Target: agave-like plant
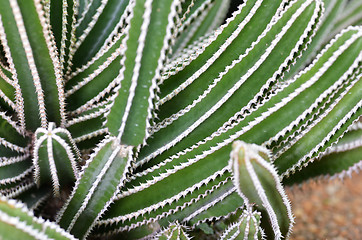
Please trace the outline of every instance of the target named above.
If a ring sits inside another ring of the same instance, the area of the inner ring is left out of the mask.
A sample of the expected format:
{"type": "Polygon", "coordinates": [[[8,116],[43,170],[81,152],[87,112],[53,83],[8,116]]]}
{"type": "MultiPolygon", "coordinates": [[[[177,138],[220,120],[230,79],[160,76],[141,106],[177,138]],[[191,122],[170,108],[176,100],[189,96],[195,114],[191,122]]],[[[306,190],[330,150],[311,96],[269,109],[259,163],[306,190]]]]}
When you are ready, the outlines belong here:
{"type": "Polygon", "coordinates": [[[282,184],[290,185],[321,176],[344,176],[361,167],[362,141],[361,110],[362,80],[362,8],[361,0],[244,0],[231,15],[227,15],[231,1],[216,0],[0,0],[0,195],[0,239],[47,239],[98,238],[133,239],[140,238],[173,239],[205,238],[209,234],[222,239],[274,239],[289,238],[292,229],[293,217],[290,204],[282,184]]]}

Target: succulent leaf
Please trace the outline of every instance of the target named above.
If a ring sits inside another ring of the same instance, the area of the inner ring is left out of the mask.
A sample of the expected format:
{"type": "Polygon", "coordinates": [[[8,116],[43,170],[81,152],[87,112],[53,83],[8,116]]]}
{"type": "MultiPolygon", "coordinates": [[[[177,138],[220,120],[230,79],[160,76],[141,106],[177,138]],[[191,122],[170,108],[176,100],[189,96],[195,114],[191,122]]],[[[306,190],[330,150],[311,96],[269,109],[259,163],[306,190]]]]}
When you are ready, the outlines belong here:
{"type": "Polygon", "coordinates": [[[9,67],[16,90],[16,100],[18,117],[20,121],[20,125],[24,130],[26,125],[28,129],[35,131],[37,127],[42,127],[46,128],[49,120],[55,122],[59,125],[64,124],[65,118],[65,99],[60,64],[57,54],[54,41],[52,39],[50,31],[50,27],[40,0],[34,1],[7,1],[3,0],[0,12],[1,16],[0,23],[1,42],[4,48],[6,58],[9,63],[9,67]],[[53,101],[51,97],[57,96],[58,101],[53,101]]]}
{"type": "Polygon", "coordinates": [[[175,23],[180,2],[178,1],[151,1],[153,0],[139,1],[137,0],[131,3],[132,9],[130,9],[131,13],[126,20],[127,24],[126,31],[127,36],[122,43],[125,47],[123,53],[121,74],[119,85],[115,90],[116,94],[113,104],[107,116],[107,120],[106,125],[111,133],[119,138],[122,144],[133,146],[137,146],[141,144],[147,136],[147,130],[150,125],[150,118],[152,117],[153,103],[157,89],[157,82],[160,77],[161,70],[166,59],[166,54],[170,47],[170,42],[173,37],[173,32],[175,29],[175,23]]]}
{"type": "Polygon", "coordinates": [[[353,0],[349,1],[344,4],[344,8],[342,14],[339,15],[336,24],[335,22],[334,31],[329,35],[332,36],[334,35],[343,29],[349,26],[354,25],[354,26],[361,25],[362,21],[362,4],[360,1],[356,0],[353,0]]]}
{"type": "Polygon", "coordinates": [[[1,196],[0,201],[0,239],[25,239],[60,239],[58,240],[65,239],[75,239],[72,235],[68,233],[54,223],[45,220],[41,218],[34,217],[33,213],[27,209],[27,207],[20,203],[13,200],[9,200],[1,196]]]}
{"type": "Polygon", "coordinates": [[[214,30],[222,23],[228,10],[230,2],[229,0],[224,1],[220,0],[205,0],[203,1],[192,1],[187,7],[183,7],[183,13],[179,23],[178,22],[177,38],[173,47],[173,55],[178,53],[186,47],[191,44],[195,41],[214,30]]]}
{"type": "Polygon", "coordinates": [[[267,149],[253,144],[247,144],[241,141],[237,141],[233,143],[233,149],[230,155],[230,160],[229,165],[232,170],[234,178],[233,181],[237,191],[244,200],[247,205],[254,204],[267,212],[275,237],[275,239],[288,238],[293,224],[293,218],[289,201],[285,193],[278,174],[274,166],[270,161],[269,157],[271,154],[267,149]]]}
{"type": "Polygon", "coordinates": [[[76,25],[76,31],[77,41],[74,52],[73,66],[73,70],[77,67],[81,67],[89,61],[96,55],[100,48],[104,47],[111,37],[118,32],[119,28],[123,27],[123,16],[126,11],[126,9],[129,5],[130,0],[95,0],[89,2],[78,21],[76,25]]]}
{"type": "Polygon", "coordinates": [[[160,234],[153,239],[157,240],[191,240],[191,239],[185,231],[185,226],[180,225],[177,221],[176,223],[170,224],[168,228],[163,230],[160,234]]]}
{"type": "Polygon", "coordinates": [[[307,1],[297,1],[285,9],[275,1],[263,1],[263,5],[258,1],[252,5],[252,1],[247,1],[245,6],[240,8],[227,26],[222,26],[216,33],[222,40],[213,42],[208,46],[215,52],[204,51],[208,56],[199,55],[189,66],[198,71],[194,73],[187,68],[167,80],[164,84],[175,85],[180,80],[170,81],[177,77],[186,81],[160,100],[160,112],[167,116],[159,114],[161,121],[152,130],[152,137],[141,151],[139,155],[139,165],[143,164],[156,156],[161,154],[172,147],[172,152],[181,151],[206,138],[213,132],[224,128],[233,116],[246,106],[256,105],[258,100],[275,82],[277,76],[283,73],[293,56],[299,52],[299,48],[307,38],[315,25],[321,11],[321,2],[307,1]],[[244,26],[249,24],[256,27],[250,34],[253,38],[246,41],[243,32],[250,28],[244,26]],[[264,15],[265,23],[261,23],[255,12],[259,10],[264,15]],[[200,61],[204,64],[192,66],[200,61]],[[188,78],[180,77],[183,72],[188,78]],[[305,18],[311,19],[308,25],[305,18]],[[270,15],[271,8],[275,11],[270,15]],[[240,25],[236,19],[240,21],[240,25]]]}
{"type": "Polygon", "coordinates": [[[80,159],[80,154],[70,134],[66,129],[60,128],[55,128],[55,123],[49,123],[48,129],[40,128],[37,129],[34,135],[33,164],[35,166],[34,175],[34,179],[38,186],[51,182],[53,187],[54,195],[59,196],[60,185],[65,185],[77,179],[79,174],[78,166],[80,159]]]}
{"type": "Polygon", "coordinates": [[[333,30],[337,17],[341,14],[346,2],[347,1],[341,0],[343,1],[337,0],[324,0],[323,2],[325,7],[325,11],[321,19],[321,24],[311,41],[307,46],[301,57],[297,59],[294,65],[290,67],[289,71],[285,75],[284,79],[289,79],[304,67],[306,67],[315,56],[320,49],[323,44],[325,44],[328,39],[330,31],[333,30]]]}
{"type": "Polygon", "coordinates": [[[238,221],[239,222],[234,223],[227,228],[224,232],[220,238],[220,240],[229,240],[240,239],[255,240],[264,239],[264,234],[263,230],[260,226],[261,222],[260,221],[261,215],[260,213],[256,211],[252,212],[251,207],[249,207],[243,213],[238,221]]]}
{"type": "Polygon", "coordinates": [[[67,0],[63,0],[59,1],[51,1],[45,4],[45,11],[47,11],[49,15],[51,28],[59,55],[59,59],[61,64],[61,69],[63,72],[63,74],[66,73],[72,62],[72,58],[71,53],[73,53],[73,49],[75,44],[75,26],[77,11],[77,1],[67,0]]]}
{"type": "Polygon", "coordinates": [[[58,215],[57,220],[61,226],[79,238],[86,238],[94,226],[96,221],[101,217],[118,193],[120,188],[124,182],[130,167],[130,162],[132,159],[132,148],[119,144],[117,139],[113,137],[109,137],[100,144],[86,164],[80,176],[77,180],[70,197],[61,210],[58,215]]]}
{"type": "Polygon", "coordinates": [[[358,172],[362,166],[362,127],[360,122],[358,122],[353,125],[351,125],[349,129],[337,144],[331,146],[319,157],[310,160],[307,166],[304,166],[302,171],[298,171],[284,180],[285,184],[293,184],[300,183],[309,179],[314,178],[326,177],[331,178],[343,178],[347,176],[351,176],[352,172],[358,172]]]}

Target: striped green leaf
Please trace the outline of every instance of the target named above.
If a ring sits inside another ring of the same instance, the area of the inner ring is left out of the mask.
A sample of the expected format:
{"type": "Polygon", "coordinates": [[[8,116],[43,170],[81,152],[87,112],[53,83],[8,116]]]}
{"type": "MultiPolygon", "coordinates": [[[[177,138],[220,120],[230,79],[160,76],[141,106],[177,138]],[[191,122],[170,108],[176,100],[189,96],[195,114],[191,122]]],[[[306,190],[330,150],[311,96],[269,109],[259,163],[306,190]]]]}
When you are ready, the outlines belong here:
{"type": "Polygon", "coordinates": [[[49,221],[39,218],[35,217],[31,211],[30,211],[22,204],[13,200],[9,200],[1,196],[0,201],[0,239],[15,240],[22,239],[26,240],[39,239],[57,239],[62,240],[75,239],[73,236],[65,231],[57,225],[49,221]]]}
{"type": "Polygon", "coordinates": [[[334,30],[330,35],[332,36],[344,28],[345,28],[352,25],[361,25],[362,23],[362,5],[361,1],[356,0],[352,0],[347,2],[346,3],[342,13],[338,16],[337,22],[335,23],[334,30]]]}
{"type": "Polygon", "coordinates": [[[84,9],[80,15],[76,27],[76,34],[77,40],[74,51],[73,66],[73,70],[77,67],[81,67],[93,58],[102,47],[108,42],[110,38],[118,32],[118,28],[123,27],[122,25],[124,20],[123,16],[130,1],[128,0],[96,0],[92,1],[89,1],[87,5],[83,5],[84,9]]]}
{"type": "Polygon", "coordinates": [[[274,166],[270,161],[269,157],[271,154],[267,149],[253,144],[247,144],[241,141],[237,141],[233,143],[233,149],[230,155],[230,160],[229,164],[232,170],[234,178],[233,181],[238,193],[244,200],[247,205],[256,204],[256,207],[262,209],[266,212],[271,226],[275,235],[275,239],[288,238],[291,231],[294,220],[292,215],[290,203],[282,186],[277,171],[274,166]]]}
{"type": "Polygon", "coordinates": [[[357,172],[361,169],[362,157],[362,136],[361,123],[358,122],[349,128],[349,131],[339,140],[338,144],[329,147],[322,156],[311,159],[305,167],[300,171],[295,172],[295,173],[283,181],[287,184],[296,184],[311,178],[319,178],[323,177],[334,178],[343,178],[347,176],[350,177],[353,172],[357,172]]]}
{"type": "Polygon", "coordinates": [[[298,55],[302,44],[307,41],[317,22],[321,9],[320,2],[308,1],[297,1],[286,9],[275,1],[248,1],[245,6],[240,7],[239,14],[235,14],[226,26],[222,26],[217,33],[218,38],[208,46],[215,52],[205,51],[181,71],[167,79],[164,83],[165,87],[177,84],[182,79],[186,80],[159,101],[160,112],[159,116],[161,121],[151,130],[152,136],[140,153],[139,158],[140,165],[152,158],[165,152],[163,158],[172,153],[183,150],[208,137],[211,133],[223,128],[240,109],[246,111],[249,107],[257,104],[259,99],[276,81],[278,76],[282,75],[285,70],[292,61],[294,55],[298,55]],[[198,70],[193,72],[188,67],[198,70]],[[264,15],[260,21],[259,14],[264,15]],[[203,65],[196,64],[202,60],[203,65]],[[250,36],[247,41],[244,36],[250,36]],[[249,25],[254,26],[250,31],[249,25]],[[172,147],[171,151],[164,152],[172,147]]]}
{"type": "Polygon", "coordinates": [[[199,0],[28,0],[0,0],[0,195],[21,200],[31,209],[57,221],[63,229],[35,217],[21,206],[4,198],[0,200],[0,238],[31,239],[65,239],[74,237],[108,239],[188,239],[187,233],[197,238],[204,234],[219,234],[224,239],[255,239],[288,237],[292,223],[292,215],[281,182],[290,185],[321,176],[344,177],[361,168],[361,110],[362,38],[360,0],[247,0],[243,1],[199,0]],[[357,26],[340,30],[351,23],[357,26]],[[238,3],[238,8],[227,8],[238,3]],[[53,230],[61,235],[51,235],[53,230]]]}
{"type": "MultiPolygon", "coordinates": [[[[237,194],[230,180],[223,180],[230,174],[227,169],[228,156],[231,150],[229,135],[221,128],[220,132],[216,132],[210,137],[200,136],[200,132],[187,136],[183,134],[185,146],[179,143],[173,146],[177,140],[160,150],[156,151],[143,160],[143,154],[151,148],[157,147],[160,141],[167,141],[169,133],[160,134],[161,130],[155,133],[150,140],[149,145],[144,147],[140,153],[139,173],[130,178],[130,182],[126,184],[126,188],[123,193],[119,194],[118,198],[100,223],[100,230],[105,230],[102,226],[110,225],[118,231],[132,230],[156,221],[160,223],[164,217],[166,223],[169,218],[181,221],[189,221],[193,224],[197,224],[208,219],[213,219],[223,217],[238,209],[244,203],[237,194]],[[195,191],[197,184],[205,184],[210,185],[211,192],[216,194],[203,195],[195,191]],[[199,195],[198,205],[189,203],[180,196],[191,196],[195,193],[199,195]],[[172,211],[168,211],[168,205],[177,207],[172,211]],[[165,152],[153,159],[160,151],[165,152]],[[189,211],[188,216],[181,215],[189,211]],[[197,142],[192,146],[193,141],[197,142]],[[184,147],[192,145],[190,148],[184,147]]],[[[301,45],[303,40],[307,41],[308,36],[320,14],[320,5],[307,1],[298,1],[284,9],[278,5],[275,6],[276,11],[283,13],[278,17],[279,21],[273,22],[275,29],[288,32],[291,22],[299,20],[304,23],[305,28],[300,29],[299,35],[294,32],[287,36],[296,38],[293,45],[291,40],[286,41],[274,51],[276,55],[281,56],[276,52],[286,49],[286,44],[290,43],[291,58],[299,49],[294,45],[299,41],[301,45]],[[314,21],[308,26],[305,22],[305,17],[297,18],[304,15],[302,13],[306,14],[314,21]]],[[[162,128],[170,132],[175,129],[169,125],[162,128]]],[[[284,67],[276,66],[274,71],[280,73],[284,67]]],[[[260,44],[261,55],[265,49],[264,44],[260,44]]],[[[267,59],[271,63],[275,64],[275,58],[267,59]]],[[[286,65],[289,60],[288,55],[284,61],[286,65]]],[[[210,101],[202,100],[206,104],[211,104],[210,101]]],[[[270,26],[267,30],[275,33],[270,26]]],[[[250,87],[245,87],[245,91],[250,91],[250,87]]],[[[179,117],[187,116],[187,112],[179,117]]],[[[271,76],[275,73],[270,69],[271,76]]],[[[233,21],[229,21],[232,26],[233,21]]],[[[265,71],[260,70],[260,74],[265,71]]],[[[247,15],[248,11],[243,14],[247,15]]],[[[262,135],[261,131],[258,136],[262,135]]],[[[223,29],[227,29],[224,25],[223,29]]]]}
{"type": "Polygon", "coordinates": [[[50,23],[52,31],[56,45],[59,55],[59,59],[61,64],[61,71],[62,69],[64,74],[68,68],[71,64],[72,56],[70,56],[73,50],[75,43],[75,24],[77,12],[77,2],[70,0],[59,0],[57,1],[51,0],[47,3],[45,3],[47,14],[50,19],[50,23]]]}
{"type": "Polygon", "coordinates": [[[256,211],[252,212],[251,209],[249,209],[244,211],[239,220],[231,225],[225,230],[220,238],[220,240],[229,240],[240,239],[255,240],[264,239],[264,233],[261,227],[260,226],[261,222],[260,221],[261,215],[260,213],[256,211]]]}
{"type": "Polygon", "coordinates": [[[191,1],[189,5],[183,7],[183,13],[179,23],[178,22],[177,38],[173,47],[173,55],[179,53],[183,49],[195,41],[219,27],[224,20],[230,4],[229,0],[225,1],[219,0],[209,0],[201,1],[191,1]]]}
{"type": "Polygon", "coordinates": [[[60,128],[55,128],[55,123],[49,123],[48,129],[40,128],[37,129],[34,135],[35,136],[33,154],[33,163],[35,168],[34,173],[34,179],[38,186],[50,183],[52,184],[54,195],[59,196],[60,187],[68,184],[76,180],[79,176],[79,172],[78,165],[80,161],[80,154],[70,134],[66,129],[60,128]]]}
{"type": "Polygon", "coordinates": [[[58,214],[57,221],[59,225],[79,238],[83,239],[87,237],[94,226],[96,221],[102,216],[112,202],[115,197],[119,192],[120,188],[124,182],[130,167],[130,162],[132,158],[132,148],[120,145],[117,139],[113,137],[109,137],[99,144],[99,145],[91,157],[87,162],[80,176],[77,180],[70,197],[58,214]]]}
{"type": "MultiPolygon", "coordinates": [[[[24,136],[21,128],[12,120],[10,116],[7,116],[4,112],[0,112],[0,184],[1,188],[7,188],[8,184],[13,184],[22,180],[28,175],[30,174],[33,169],[31,162],[30,151],[28,144],[29,144],[29,138],[24,136]]],[[[11,188],[14,186],[9,186],[11,188]]]]}
{"type": "Polygon", "coordinates": [[[125,47],[122,53],[123,57],[121,62],[123,66],[120,73],[119,86],[115,89],[116,95],[113,104],[107,117],[106,125],[111,133],[119,138],[122,144],[137,146],[141,144],[147,136],[147,130],[150,125],[150,118],[152,117],[153,103],[157,89],[157,81],[159,80],[162,68],[166,59],[166,54],[170,47],[170,42],[173,36],[177,14],[177,9],[180,5],[180,1],[165,1],[137,0],[131,3],[131,14],[126,20],[127,24],[126,31],[127,36],[122,43],[125,47]]]}
{"type": "Polygon", "coordinates": [[[2,0],[0,14],[0,30],[1,40],[9,66],[16,92],[16,100],[18,117],[22,128],[35,131],[39,127],[47,127],[48,121],[52,121],[60,125],[64,124],[65,118],[65,100],[59,59],[57,57],[56,48],[49,29],[49,23],[44,9],[40,0],[34,1],[14,1],[2,0]],[[52,99],[56,96],[56,100],[52,99]]]}
{"type": "Polygon", "coordinates": [[[330,32],[334,29],[334,25],[337,21],[337,17],[341,14],[346,2],[345,0],[323,0],[325,8],[325,12],[322,17],[320,26],[311,40],[311,42],[307,45],[305,50],[300,58],[296,62],[293,66],[291,66],[289,70],[285,75],[284,79],[289,79],[304,67],[306,67],[316,55],[319,50],[320,50],[321,46],[327,42],[329,37],[330,32]]]}
{"type": "Polygon", "coordinates": [[[165,229],[153,239],[157,240],[155,239],[162,240],[189,240],[191,239],[185,231],[185,227],[176,222],[177,223],[172,224],[166,229],[165,229]]]}

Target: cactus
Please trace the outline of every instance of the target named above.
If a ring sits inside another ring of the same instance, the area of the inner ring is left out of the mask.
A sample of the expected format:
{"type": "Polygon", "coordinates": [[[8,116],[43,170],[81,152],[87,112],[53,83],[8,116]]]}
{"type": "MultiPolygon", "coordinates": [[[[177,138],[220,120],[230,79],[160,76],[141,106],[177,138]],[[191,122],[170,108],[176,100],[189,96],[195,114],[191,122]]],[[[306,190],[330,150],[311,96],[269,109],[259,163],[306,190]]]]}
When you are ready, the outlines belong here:
{"type": "Polygon", "coordinates": [[[189,240],[191,239],[184,230],[185,227],[176,222],[177,223],[174,223],[170,224],[168,228],[160,232],[154,239],[163,240],[167,239],[174,240],[178,240],[176,239],[183,240],[189,240]]]}
{"type": "Polygon", "coordinates": [[[256,240],[261,239],[265,239],[263,230],[260,225],[261,223],[260,221],[261,215],[259,212],[255,211],[253,212],[251,206],[248,206],[241,216],[239,220],[235,223],[231,225],[225,230],[220,239],[222,240],[241,239],[256,240]]]}
{"type": "Polygon", "coordinates": [[[9,200],[4,197],[1,197],[0,202],[0,235],[1,239],[64,239],[75,239],[72,235],[68,233],[63,229],[54,223],[34,216],[33,212],[29,211],[27,207],[23,203],[13,200],[9,200]]]}
{"type": "Polygon", "coordinates": [[[361,131],[362,17],[360,0],[243,0],[230,16],[227,12],[232,1],[214,0],[61,0],[0,0],[0,191],[2,206],[0,210],[0,238],[20,237],[32,239],[112,238],[131,239],[143,238],[180,239],[198,238],[211,232],[218,236],[214,223],[223,222],[231,225],[219,236],[223,239],[275,239],[288,238],[292,229],[293,218],[289,201],[283,187],[321,176],[342,177],[361,168],[361,131]],[[50,219],[45,222],[37,213],[50,219]]]}
{"type": "Polygon", "coordinates": [[[269,159],[270,153],[267,149],[253,144],[246,144],[241,141],[235,141],[233,144],[233,149],[231,153],[229,165],[232,170],[234,183],[237,192],[243,199],[245,204],[249,205],[254,202],[259,207],[263,208],[267,214],[275,235],[275,239],[281,239],[289,236],[292,228],[293,218],[289,201],[280,181],[279,176],[274,166],[269,159]]]}

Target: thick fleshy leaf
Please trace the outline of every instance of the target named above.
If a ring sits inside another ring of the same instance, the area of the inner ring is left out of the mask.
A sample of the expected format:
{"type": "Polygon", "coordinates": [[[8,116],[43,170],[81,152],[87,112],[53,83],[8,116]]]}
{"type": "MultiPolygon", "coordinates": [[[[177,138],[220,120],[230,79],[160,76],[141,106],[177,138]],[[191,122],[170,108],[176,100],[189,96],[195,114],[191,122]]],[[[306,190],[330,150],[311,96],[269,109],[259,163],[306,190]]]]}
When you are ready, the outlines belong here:
{"type": "Polygon", "coordinates": [[[1,42],[4,48],[5,55],[9,64],[9,69],[11,73],[16,92],[16,108],[21,128],[35,131],[39,127],[46,127],[49,120],[55,122],[59,125],[64,124],[65,118],[65,98],[59,60],[57,56],[55,44],[52,39],[49,24],[42,4],[40,0],[32,1],[14,1],[2,0],[0,12],[0,30],[1,42]]]}
{"type": "Polygon", "coordinates": [[[191,3],[183,8],[183,13],[179,23],[178,24],[177,38],[173,47],[173,54],[178,53],[186,47],[191,44],[195,41],[219,27],[224,20],[227,13],[230,2],[229,0],[205,0],[203,1],[191,1],[191,3]]]}
{"type": "Polygon", "coordinates": [[[220,240],[231,240],[238,239],[253,240],[257,240],[264,239],[263,231],[261,227],[260,226],[261,222],[260,221],[261,215],[260,213],[256,211],[252,212],[251,208],[249,206],[249,209],[245,210],[238,221],[238,222],[234,223],[227,228],[224,232],[220,238],[220,240]]]}
{"type": "MultiPolygon", "coordinates": [[[[123,191],[119,195],[110,209],[99,223],[96,233],[106,232],[109,225],[112,232],[129,231],[148,228],[148,224],[156,222],[162,226],[172,220],[176,220],[197,225],[203,221],[221,218],[228,215],[242,206],[243,201],[233,187],[227,165],[228,159],[231,149],[229,134],[225,130],[231,129],[224,127],[235,122],[231,119],[223,125],[215,120],[209,124],[221,124],[220,131],[210,136],[206,135],[212,133],[211,129],[205,127],[202,136],[201,132],[189,135],[182,133],[183,129],[173,128],[165,123],[164,129],[169,132],[157,131],[149,140],[149,146],[145,146],[141,151],[139,156],[141,161],[135,165],[140,167],[135,174],[131,176],[123,191]],[[144,158],[151,148],[155,149],[169,140],[170,135],[176,129],[184,139],[183,143],[168,142],[166,147],[159,151],[155,151],[144,158]],[[199,187],[205,185],[210,193],[196,191],[199,187]],[[161,156],[154,157],[161,152],[161,156]]],[[[264,1],[262,7],[260,2],[250,4],[241,8],[228,23],[234,28],[242,30],[243,26],[233,22],[237,19],[245,24],[242,19],[250,13],[250,19],[259,7],[263,10],[258,17],[271,10],[269,3],[274,6],[274,11],[279,13],[273,22],[268,26],[270,19],[265,19],[265,33],[248,51],[253,49],[261,55],[273,53],[273,57],[263,59],[268,63],[262,69],[258,69],[258,75],[254,77],[244,91],[250,92],[250,86],[256,83],[256,79],[269,79],[260,77],[268,65],[270,77],[275,76],[283,72],[283,68],[295,54],[300,52],[298,47],[305,41],[306,43],[310,33],[314,28],[321,12],[320,2],[308,1],[298,1],[284,9],[284,5],[280,6],[273,1],[264,1]],[[271,41],[269,48],[265,47],[265,43],[256,44],[262,41],[271,41]],[[282,43],[278,44],[274,38],[277,33],[282,43]],[[304,26],[303,28],[292,27],[295,22],[304,26]],[[285,55],[286,46],[289,46],[289,55],[285,55]],[[278,58],[281,66],[274,66],[278,58]],[[308,15],[310,21],[309,25],[305,22],[308,15]],[[299,29],[298,34],[290,29],[299,29]],[[281,55],[286,58],[279,59],[281,55]]],[[[235,93],[234,103],[222,109],[236,108],[234,114],[240,110],[240,99],[244,96],[235,93]]],[[[220,28],[219,36],[225,37],[222,43],[232,34],[226,30],[229,24],[220,28]],[[226,36],[221,35],[225,31],[226,36]]],[[[218,89],[221,98],[227,92],[221,84],[218,89]]],[[[187,113],[180,114],[180,119],[187,114],[198,121],[195,115],[187,113]]],[[[230,78],[236,81],[241,78],[235,73],[234,77],[230,73],[230,78]]],[[[212,105],[210,96],[209,101],[202,98],[202,103],[212,105]]],[[[220,117],[225,117],[225,111],[216,114],[220,117]]],[[[196,92],[199,90],[190,84],[190,88],[196,92]]],[[[240,56],[240,66],[244,66],[241,62],[246,61],[240,56]]],[[[230,70],[240,71],[236,66],[230,70]]],[[[236,54],[231,49],[227,54],[236,54]]],[[[256,93],[262,91],[255,86],[256,93]]],[[[246,62],[245,69],[252,63],[246,62]]],[[[248,80],[250,73],[243,77],[248,80]]],[[[271,83],[267,81],[266,90],[271,83]]],[[[259,88],[266,84],[260,83],[259,88]]],[[[264,132],[259,132],[259,138],[264,132]]],[[[198,57],[193,61],[199,61],[198,57]]],[[[225,85],[229,83],[225,79],[225,85]]],[[[177,122],[181,124],[181,119],[177,122]]],[[[260,32],[264,31],[261,27],[260,32]]]]}
{"type": "Polygon", "coordinates": [[[233,143],[233,149],[230,155],[230,160],[229,164],[232,170],[234,178],[233,180],[239,195],[243,198],[247,205],[254,204],[259,208],[267,212],[268,218],[274,233],[275,239],[288,238],[291,231],[294,220],[291,210],[291,206],[280,180],[278,173],[274,166],[270,161],[269,156],[271,155],[270,151],[262,147],[252,144],[247,144],[241,141],[237,141],[233,143]]]}
{"type": "Polygon", "coordinates": [[[362,167],[362,126],[360,122],[358,122],[349,128],[349,131],[339,140],[338,144],[330,147],[321,157],[313,159],[300,171],[295,172],[295,173],[283,181],[287,184],[292,184],[301,183],[311,178],[319,178],[323,177],[334,178],[343,178],[350,175],[354,172],[359,172],[362,167]]]}
{"type": "Polygon", "coordinates": [[[186,227],[181,225],[177,222],[173,224],[172,224],[166,229],[165,229],[153,239],[156,240],[191,240],[191,239],[185,231],[186,227]]]}
{"type": "Polygon", "coordinates": [[[34,179],[38,186],[51,183],[53,188],[53,191],[56,196],[59,196],[60,187],[65,186],[75,180],[79,177],[79,169],[78,165],[80,161],[80,154],[70,133],[65,128],[55,128],[55,123],[50,123],[48,129],[40,128],[37,129],[34,135],[33,162],[35,168],[34,175],[34,179]]]}
{"type": "Polygon", "coordinates": [[[118,32],[118,28],[123,26],[123,16],[130,1],[128,0],[94,0],[84,7],[84,10],[81,15],[76,26],[76,32],[77,40],[73,61],[73,70],[77,67],[81,67],[93,58],[104,45],[110,37],[118,32]]]}
{"type": "Polygon", "coordinates": [[[152,158],[165,152],[163,158],[172,153],[183,150],[210,136],[209,134],[225,127],[237,113],[241,114],[249,109],[249,106],[257,105],[259,100],[277,80],[278,76],[282,75],[295,56],[299,54],[299,49],[307,40],[316,25],[321,11],[321,2],[307,1],[298,1],[284,9],[284,5],[280,6],[278,1],[247,1],[234,15],[230,20],[215,33],[214,39],[196,59],[176,74],[165,80],[161,93],[162,99],[158,102],[160,110],[160,121],[151,131],[152,137],[147,141],[148,145],[141,150],[139,157],[140,165],[152,158]],[[164,152],[172,147],[170,151],[164,152]],[[262,20],[259,15],[263,15],[262,20]]]}
{"type": "Polygon", "coordinates": [[[343,10],[342,14],[339,15],[334,27],[334,31],[332,31],[330,35],[332,36],[336,34],[338,32],[342,30],[342,29],[352,25],[361,25],[362,23],[362,2],[358,0],[350,0],[352,1],[347,1],[343,10]]]}
{"type": "Polygon", "coordinates": [[[319,50],[323,44],[325,44],[329,37],[330,32],[334,27],[337,17],[341,14],[346,2],[345,0],[323,0],[324,5],[326,9],[322,17],[320,26],[311,40],[311,41],[307,46],[301,57],[297,60],[295,64],[291,66],[289,70],[285,75],[284,79],[289,79],[304,67],[306,67],[316,55],[319,50]]]}
{"type": "Polygon", "coordinates": [[[45,219],[35,217],[32,212],[27,209],[27,207],[20,203],[13,200],[9,200],[1,196],[0,201],[0,238],[3,239],[15,240],[22,239],[26,240],[37,239],[55,239],[64,240],[75,239],[72,235],[68,233],[54,223],[44,220],[45,219]]]}
{"type": "Polygon", "coordinates": [[[75,236],[82,239],[86,238],[94,226],[96,221],[100,218],[118,193],[125,180],[127,174],[130,169],[130,162],[132,159],[132,148],[119,144],[118,140],[112,137],[104,140],[97,148],[91,157],[87,162],[82,172],[81,177],[77,179],[75,186],[70,197],[58,214],[57,221],[62,227],[75,236]]]}
{"type": "Polygon", "coordinates": [[[162,68],[166,59],[167,51],[169,50],[171,40],[174,36],[175,24],[180,1],[170,1],[137,0],[131,3],[131,13],[126,20],[127,24],[126,31],[127,36],[122,43],[126,47],[122,52],[122,68],[120,72],[120,84],[115,90],[116,93],[114,102],[107,116],[107,120],[106,125],[111,133],[119,138],[122,144],[137,146],[143,143],[147,136],[153,109],[153,102],[155,98],[155,93],[158,89],[157,84],[159,80],[162,68]]]}
{"type": "Polygon", "coordinates": [[[73,53],[73,49],[75,44],[75,24],[77,12],[77,1],[69,0],[52,0],[44,4],[48,4],[49,12],[50,23],[56,46],[58,50],[62,73],[65,73],[68,67],[70,67],[72,58],[71,53],[73,53]]]}
{"type": "MultiPolygon", "coordinates": [[[[0,185],[8,185],[12,183],[18,182],[23,179],[31,172],[33,168],[31,164],[29,145],[29,138],[23,136],[22,129],[8,116],[4,112],[0,112],[0,185]]],[[[0,186],[2,187],[7,188],[7,186],[0,186]]],[[[15,186],[10,186],[8,187],[12,188],[15,186]]]]}

